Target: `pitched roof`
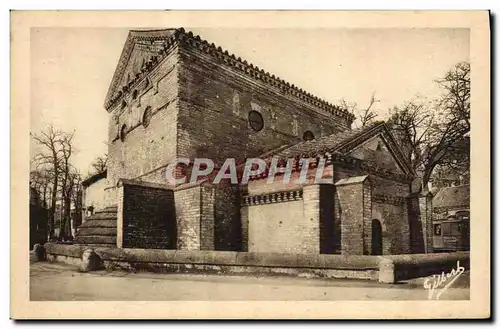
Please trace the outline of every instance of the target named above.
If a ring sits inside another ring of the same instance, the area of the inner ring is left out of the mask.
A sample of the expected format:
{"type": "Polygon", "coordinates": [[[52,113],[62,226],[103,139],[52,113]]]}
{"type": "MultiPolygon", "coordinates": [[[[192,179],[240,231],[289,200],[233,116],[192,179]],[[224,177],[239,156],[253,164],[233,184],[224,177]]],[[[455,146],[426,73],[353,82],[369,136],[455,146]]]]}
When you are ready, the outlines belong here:
{"type": "Polygon", "coordinates": [[[433,199],[433,208],[450,208],[465,207],[469,207],[470,203],[470,185],[462,185],[458,186],[443,188],[437,191],[433,199]]]}
{"type": "Polygon", "coordinates": [[[277,153],[276,155],[284,157],[293,157],[297,155],[308,154],[314,154],[328,150],[330,152],[335,152],[345,142],[358,135],[360,135],[380,126],[383,125],[383,122],[378,122],[371,125],[364,127],[350,130],[346,130],[341,132],[298,143],[277,153]]]}
{"type": "Polygon", "coordinates": [[[88,186],[102,179],[107,177],[107,170],[102,171],[104,172],[97,173],[91,176],[82,182],[82,186],[88,186]]]}
{"type": "Polygon", "coordinates": [[[146,67],[146,71],[151,70],[165,57],[169,51],[175,47],[180,42],[193,48],[198,49],[204,53],[216,58],[218,62],[265,84],[270,88],[277,89],[282,93],[287,94],[326,112],[344,118],[351,123],[355,118],[353,114],[316,96],[311,94],[295,85],[285,81],[242,59],[217,46],[213,43],[210,43],[191,32],[186,32],[183,27],[176,29],[150,30],[134,30],[129,33],[108,91],[105,101],[105,108],[109,111],[113,104],[116,104],[123,94],[128,92],[133,85],[140,82],[143,78],[140,71],[127,85],[121,85],[127,65],[136,43],[141,42],[150,43],[151,47],[148,49],[151,65],[146,67]]]}

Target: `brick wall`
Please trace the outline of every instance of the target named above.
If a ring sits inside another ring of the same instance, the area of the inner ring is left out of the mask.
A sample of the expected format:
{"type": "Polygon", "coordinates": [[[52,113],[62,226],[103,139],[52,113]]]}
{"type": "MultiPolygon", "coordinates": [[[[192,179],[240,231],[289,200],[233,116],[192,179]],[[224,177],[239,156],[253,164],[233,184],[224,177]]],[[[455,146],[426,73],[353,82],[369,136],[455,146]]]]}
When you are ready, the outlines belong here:
{"type": "Polygon", "coordinates": [[[241,251],[248,252],[249,250],[249,219],[250,207],[248,206],[241,206],[240,210],[241,222],[241,251]]]}
{"type": "Polygon", "coordinates": [[[365,180],[362,187],[363,199],[362,211],[363,215],[363,225],[364,243],[363,241],[364,254],[372,254],[372,219],[373,221],[372,214],[372,192],[373,186],[371,180],[365,180]]]}
{"type": "Polygon", "coordinates": [[[211,185],[203,185],[198,184],[190,186],[182,187],[175,190],[176,217],[178,225],[178,249],[197,250],[227,250],[238,251],[242,249],[242,226],[240,214],[239,194],[237,186],[211,185]]]}
{"type": "MultiPolygon", "coordinates": [[[[304,234],[304,249],[306,253],[320,253],[320,234],[321,212],[320,202],[321,192],[321,185],[309,185],[303,187],[303,226],[301,234],[304,234]]],[[[326,211],[322,213],[326,216],[326,211]]],[[[323,210],[326,210],[326,206],[323,210]]]]}
{"type": "MultiPolygon", "coordinates": [[[[291,173],[290,180],[288,183],[283,182],[283,174],[276,175],[272,182],[268,183],[267,177],[266,179],[251,180],[245,188],[246,188],[248,194],[261,194],[282,191],[286,191],[298,189],[308,185],[314,184],[316,172],[317,172],[315,168],[310,168],[307,173],[306,178],[304,182],[299,184],[301,172],[299,171],[295,171],[291,173]]],[[[322,178],[325,180],[330,179],[333,185],[333,166],[328,164],[324,169],[322,178]]]]}
{"type": "Polygon", "coordinates": [[[308,223],[303,215],[303,202],[301,200],[272,204],[266,204],[250,206],[246,207],[248,211],[248,252],[275,252],[306,253],[311,251],[312,247],[308,242],[309,234],[313,225],[308,223]]]}
{"type": "Polygon", "coordinates": [[[176,243],[176,223],[174,210],[173,191],[166,189],[144,186],[124,184],[118,189],[120,204],[119,209],[119,220],[120,224],[118,230],[122,233],[118,235],[124,248],[175,249],[176,243]]]}
{"type": "Polygon", "coordinates": [[[214,244],[215,250],[225,250],[238,251],[242,250],[242,222],[240,212],[240,195],[239,188],[236,186],[219,184],[214,188],[215,192],[214,204],[215,218],[215,242],[214,244]]]}
{"type": "Polygon", "coordinates": [[[403,203],[402,208],[402,221],[400,225],[400,234],[399,239],[401,244],[401,248],[400,252],[404,254],[408,254],[411,253],[411,239],[410,224],[408,208],[408,199],[405,200],[407,201],[403,203]]]}
{"type": "Polygon", "coordinates": [[[371,253],[365,240],[366,235],[365,230],[370,230],[370,241],[371,239],[371,207],[368,209],[365,202],[370,196],[368,195],[372,188],[365,187],[371,183],[366,178],[363,182],[351,183],[344,185],[335,184],[339,200],[341,212],[341,253],[348,255],[361,255],[371,253]],[[369,220],[370,226],[366,225],[369,220]]]}
{"type": "Polygon", "coordinates": [[[400,205],[385,204],[378,202],[373,202],[373,206],[372,218],[380,221],[382,225],[382,246],[384,255],[399,254],[407,252],[409,248],[408,233],[409,235],[408,223],[405,219],[404,210],[406,206],[400,205]]]}
{"type": "Polygon", "coordinates": [[[335,223],[334,209],[335,205],[335,186],[326,184],[320,186],[319,205],[320,203],[320,253],[327,254],[335,253],[339,252],[340,237],[340,233],[337,229],[339,223],[335,223]]]}
{"type": "Polygon", "coordinates": [[[409,221],[411,253],[425,253],[425,244],[424,239],[423,228],[421,220],[420,209],[419,195],[412,195],[407,198],[408,217],[409,221]]]}
{"type": "MultiPolygon", "coordinates": [[[[410,218],[411,209],[407,208],[407,201],[397,205],[391,204],[385,204],[371,200],[371,196],[386,196],[393,197],[404,200],[409,196],[410,189],[409,184],[373,175],[369,175],[371,186],[371,195],[365,191],[366,198],[363,201],[364,212],[367,217],[372,208],[373,211],[373,218],[365,217],[364,226],[363,250],[367,253],[371,253],[371,238],[372,219],[378,219],[382,224],[383,229],[382,236],[382,246],[384,254],[397,254],[410,252],[410,240],[418,239],[419,235],[415,230],[420,224],[414,221],[410,224],[410,220],[419,214],[419,209],[416,209],[412,218],[410,218]],[[411,232],[410,225],[414,231],[410,237],[411,232]]],[[[362,174],[369,174],[336,165],[334,172],[334,179],[336,183],[341,179],[352,177],[362,174]]],[[[336,220],[340,217],[340,221],[344,219],[336,207],[335,214],[336,220]]],[[[416,247],[418,251],[420,247],[416,247]]],[[[418,244],[418,241],[414,243],[418,244]]]]}
{"type": "Polygon", "coordinates": [[[282,192],[260,195],[252,195],[245,197],[241,209],[242,250],[251,252],[306,253],[313,253],[318,254],[320,250],[320,224],[321,214],[326,215],[326,212],[321,213],[320,204],[320,185],[311,185],[299,190],[282,192]]]}
{"type": "Polygon", "coordinates": [[[201,207],[201,188],[200,185],[175,191],[175,208],[177,223],[177,249],[194,250],[198,250],[201,248],[200,233],[201,207]]]}
{"type": "Polygon", "coordinates": [[[109,157],[108,164],[108,186],[115,186],[120,178],[136,179],[140,176],[152,176],[146,181],[161,182],[165,181],[162,174],[154,174],[158,169],[175,157],[177,140],[178,84],[178,57],[177,52],[173,50],[147,77],[148,83],[141,83],[136,99],[132,99],[133,91],[129,92],[125,97],[125,105],[117,104],[109,114],[108,153],[109,157]],[[147,107],[151,109],[152,116],[148,127],[143,127],[143,115],[147,107]],[[128,126],[124,142],[120,140],[119,134],[123,125],[128,126]]]}
{"type": "Polygon", "coordinates": [[[331,115],[318,114],[319,110],[299,100],[285,95],[274,89],[216,62],[213,58],[198,51],[181,47],[179,51],[182,64],[179,70],[179,95],[180,99],[178,133],[179,154],[187,157],[202,156],[209,156],[221,161],[227,157],[245,158],[255,156],[288,143],[294,143],[301,140],[304,131],[310,130],[318,137],[347,129],[349,125],[345,119],[331,115]],[[253,131],[248,124],[248,113],[252,110],[257,110],[262,114],[264,121],[264,128],[258,132],[253,131]]]}
{"type": "Polygon", "coordinates": [[[215,199],[215,189],[211,186],[200,186],[200,250],[215,250],[215,232],[214,225],[215,213],[214,209],[215,199]]]}
{"type": "Polygon", "coordinates": [[[419,199],[420,211],[421,221],[422,225],[422,229],[424,237],[425,253],[433,253],[433,238],[432,209],[432,194],[428,194],[426,195],[421,195],[419,199]]]}
{"type": "Polygon", "coordinates": [[[334,169],[334,183],[344,178],[353,177],[363,175],[370,175],[370,179],[372,183],[373,191],[372,191],[374,195],[388,195],[398,197],[408,197],[410,191],[410,187],[408,183],[400,182],[386,178],[376,176],[366,171],[359,170],[355,170],[336,165],[334,169]]]}

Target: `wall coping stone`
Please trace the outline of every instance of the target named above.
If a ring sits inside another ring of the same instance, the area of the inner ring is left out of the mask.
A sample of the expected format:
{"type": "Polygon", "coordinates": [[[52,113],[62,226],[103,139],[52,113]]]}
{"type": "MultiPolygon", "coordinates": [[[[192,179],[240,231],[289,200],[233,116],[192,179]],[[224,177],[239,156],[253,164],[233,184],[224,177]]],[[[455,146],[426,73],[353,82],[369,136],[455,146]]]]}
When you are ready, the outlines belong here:
{"type": "Polygon", "coordinates": [[[165,184],[154,183],[150,182],[136,180],[126,179],[120,178],[117,185],[119,187],[127,185],[134,186],[138,186],[142,187],[159,189],[168,190],[173,190],[171,187],[165,184]]]}
{"type": "Polygon", "coordinates": [[[369,176],[370,175],[364,175],[362,176],[358,176],[346,178],[341,179],[334,184],[337,186],[341,186],[355,184],[362,183],[366,180],[370,181],[369,176]]]}

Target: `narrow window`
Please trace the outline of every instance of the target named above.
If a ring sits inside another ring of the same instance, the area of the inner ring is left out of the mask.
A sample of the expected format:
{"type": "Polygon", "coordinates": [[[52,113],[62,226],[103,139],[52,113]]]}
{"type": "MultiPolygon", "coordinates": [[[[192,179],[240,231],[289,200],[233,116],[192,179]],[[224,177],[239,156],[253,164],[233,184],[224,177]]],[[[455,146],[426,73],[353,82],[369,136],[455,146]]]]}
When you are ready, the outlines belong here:
{"type": "Polygon", "coordinates": [[[120,132],[120,139],[123,143],[124,142],[126,133],[127,133],[127,127],[124,123],[124,125],[122,125],[120,132]]]}
{"type": "Polygon", "coordinates": [[[142,123],[144,127],[145,128],[149,126],[151,119],[152,115],[152,111],[150,106],[148,106],[145,110],[143,116],[142,123]]]}

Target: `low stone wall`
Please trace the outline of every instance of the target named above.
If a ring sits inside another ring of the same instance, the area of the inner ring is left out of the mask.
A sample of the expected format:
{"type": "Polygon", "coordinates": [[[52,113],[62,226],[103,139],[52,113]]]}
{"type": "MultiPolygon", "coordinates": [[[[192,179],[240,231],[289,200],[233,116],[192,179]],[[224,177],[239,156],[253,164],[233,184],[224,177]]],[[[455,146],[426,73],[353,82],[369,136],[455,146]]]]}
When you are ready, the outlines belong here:
{"type": "MultiPolygon", "coordinates": [[[[110,269],[143,270],[167,273],[248,274],[254,274],[283,275],[324,278],[348,278],[374,280],[378,280],[378,257],[304,254],[255,253],[223,251],[181,250],[128,249],[96,247],[92,249],[100,258],[104,267],[110,269]]],[[[83,252],[90,247],[82,245],[63,245],[48,243],[45,247],[48,260],[59,261],[76,265],[80,265],[83,252]]]]}
{"type": "MultiPolygon", "coordinates": [[[[123,269],[137,271],[149,271],[165,273],[179,273],[230,274],[252,274],[283,275],[324,278],[341,278],[375,280],[387,283],[392,283],[403,280],[435,274],[447,273],[457,266],[457,260],[462,268],[469,269],[469,253],[464,252],[452,253],[381,256],[350,256],[319,254],[295,254],[239,252],[223,251],[141,249],[94,247],[93,249],[101,261],[101,266],[110,269],[123,269]]],[[[59,261],[81,266],[83,252],[91,247],[84,245],[67,245],[48,243],[44,246],[48,261],[59,261]]]]}
{"type": "Polygon", "coordinates": [[[434,274],[449,273],[453,270],[457,270],[458,267],[463,267],[464,271],[470,269],[470,256],[469,252],[455,252],[451,253],[412,254],[404,255],[398,255],[388,256],[381,258],[380,267],[380,276],[379,281],[389,283],[420,277],[430,276],[434,274]]]}

